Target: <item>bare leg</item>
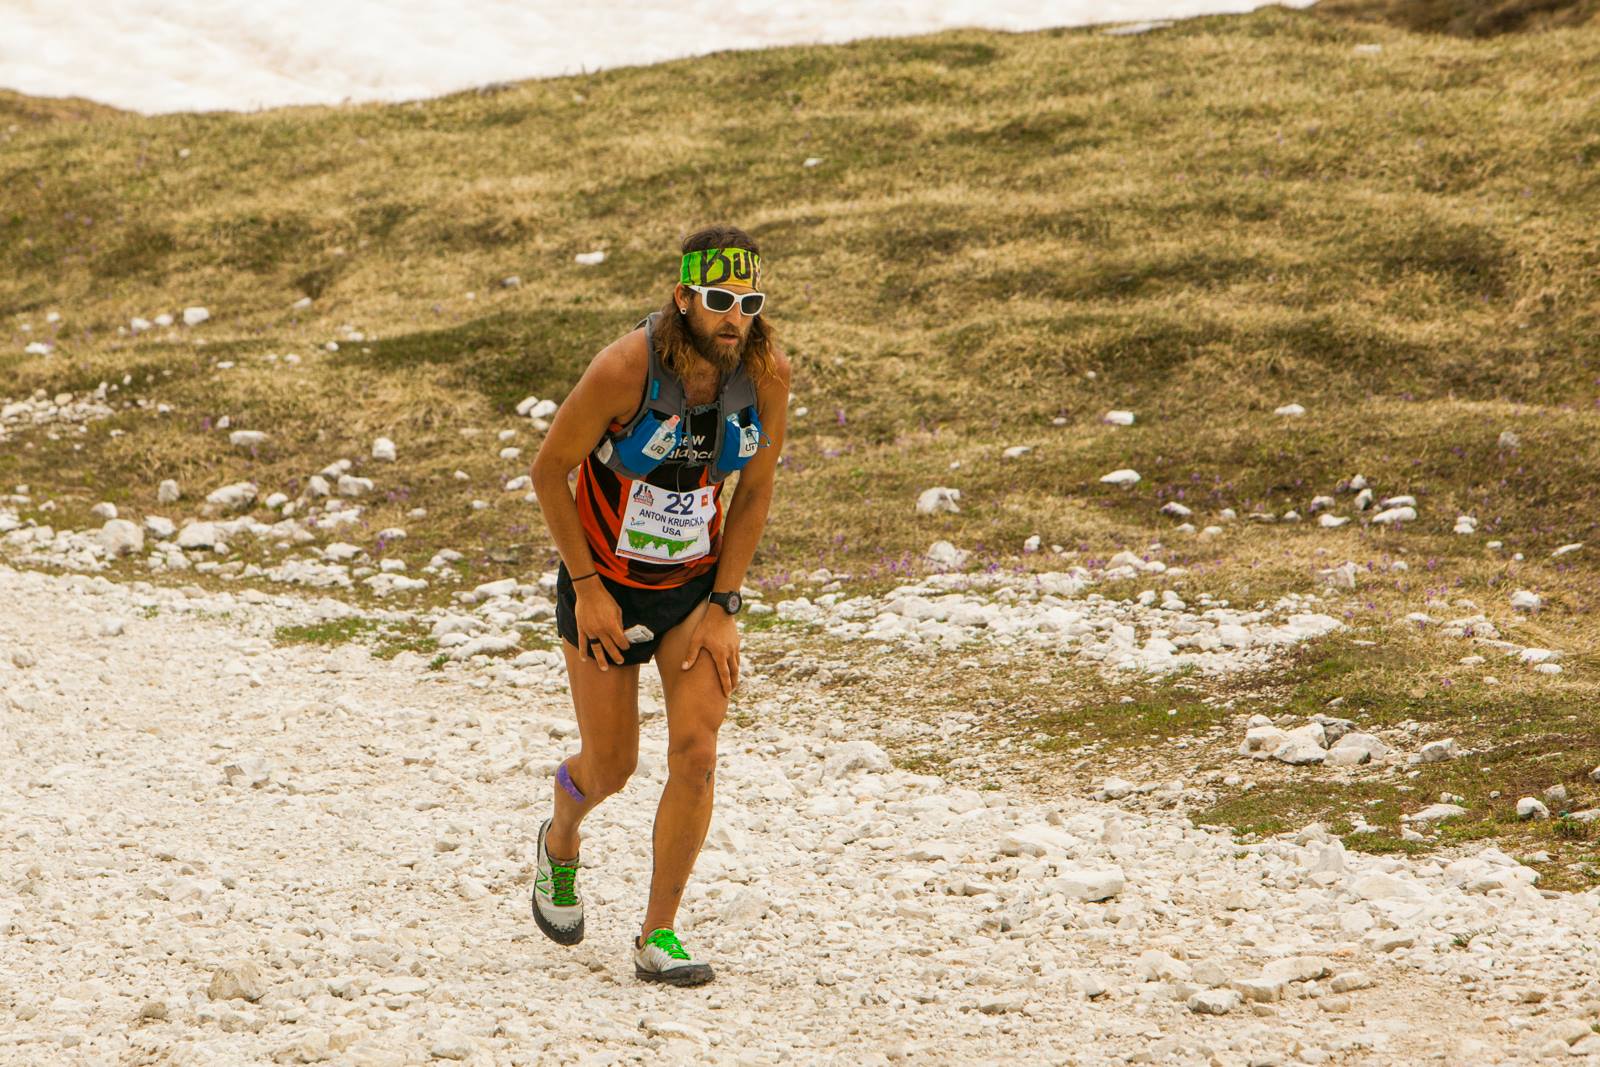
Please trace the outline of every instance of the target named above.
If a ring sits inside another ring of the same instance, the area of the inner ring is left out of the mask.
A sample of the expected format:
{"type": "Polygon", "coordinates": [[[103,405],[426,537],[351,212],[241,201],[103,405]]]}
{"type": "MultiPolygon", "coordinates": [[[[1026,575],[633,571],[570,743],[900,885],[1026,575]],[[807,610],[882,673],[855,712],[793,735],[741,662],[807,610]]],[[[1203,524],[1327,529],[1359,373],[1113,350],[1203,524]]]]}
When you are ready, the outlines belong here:
{"type": "Polygon", "coordinates": [[[578,857],[580,842],[578,830],[581,820],[600,802],[623,787],[636,767],[639,729],[637,695],[639,666],[612,666],[603,673],[593,659],[581,659],[572,645],[562,642],[581,740],[580,752],[564,761],[574,784],[586,797],[582,805],[558,783],[553,784],[554,816],[545,844],[552,858],[570,859],[578,857]]]}
{"type": "Polygon", "coordinates": [[[653,832],[654,860],[650,893],[642,931],[643,936],[659,928],[672,928],[685,886],[707,833],[713,808],[717,734],[726,712],[727,698],[722,692],[717,673],[708,656],[702,655],[690,671],[681,670],[691,632],[707,608],[704,604],[665,636],[656,657],[666,699],[668,720],[668,780],[658,806],[653,832]]]}

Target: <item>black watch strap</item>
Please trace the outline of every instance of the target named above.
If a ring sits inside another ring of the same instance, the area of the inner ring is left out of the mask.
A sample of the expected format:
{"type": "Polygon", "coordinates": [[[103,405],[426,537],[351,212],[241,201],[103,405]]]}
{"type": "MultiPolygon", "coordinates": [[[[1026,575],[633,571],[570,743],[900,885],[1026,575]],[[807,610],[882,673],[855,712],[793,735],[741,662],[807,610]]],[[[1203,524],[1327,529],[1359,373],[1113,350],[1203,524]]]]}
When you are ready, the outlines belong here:
{"type": "Polygon", "coordinates": [[[722,608],[730,615],[738,613],[742,607],[742,596],[736,591],[728,592],[712,592],[708,598],[710,602],[722,608]]]}

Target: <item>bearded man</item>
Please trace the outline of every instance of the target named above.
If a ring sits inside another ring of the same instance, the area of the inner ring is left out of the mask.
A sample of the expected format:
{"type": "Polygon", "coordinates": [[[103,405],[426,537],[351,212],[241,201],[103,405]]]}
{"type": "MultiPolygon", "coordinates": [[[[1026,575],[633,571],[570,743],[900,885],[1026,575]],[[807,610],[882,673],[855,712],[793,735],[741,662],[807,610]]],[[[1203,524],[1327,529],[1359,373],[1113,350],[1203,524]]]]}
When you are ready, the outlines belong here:
{"type": "Polygon", "coordinates": [[[689,986],[712,980],[711,966],[693,959],[673,931],[676,912],[711,819],[718,732],[739,677],[738,593],[764,528],[786,424],[791,369],[765,317],[758,244],[739,228],[723,226],[698,231],[682,242],[678,281],[666,306],[596,355],[557,414],[532,466],[533,484],[558,553],[557,616],[582,745],[556,772],[553,815],[538,830],[533,912],[541,932],[562,945],[577,944],[584,936],[584,909],[576,888],[581,822],[604,798],[622,789],[636,766],[639,736],[638,666],[654,658],[664,691],[668,726],[667,778],[654,821],[652,879],[640,933],[633,943],[635,973],[640,979],[689,986]],[[722,482],[737,470],[737,489],[724,517],[722,482]],[[572,469],[578,470],[575,498],[567,484],[572,469]]]}

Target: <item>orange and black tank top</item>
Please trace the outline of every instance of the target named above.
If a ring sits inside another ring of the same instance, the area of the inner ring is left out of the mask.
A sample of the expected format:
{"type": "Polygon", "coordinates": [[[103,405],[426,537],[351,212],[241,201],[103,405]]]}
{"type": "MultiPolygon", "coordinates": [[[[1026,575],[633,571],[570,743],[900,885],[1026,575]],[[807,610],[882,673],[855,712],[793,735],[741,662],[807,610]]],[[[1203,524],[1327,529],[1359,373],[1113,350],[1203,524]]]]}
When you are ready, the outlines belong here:
{"type": "MultiPolygon", "coordinates": [[[[598,572],[613,581],[640,588],[667,588],[680,586],[717,568],[723,511],[721,496],[722,483],[708,482],[720,415],[717,402],[687,409],[687,432],[678,446],[642,480],[634,480],[604,465],[590,452],[579,467],[575,498],[587,542],[598,572]],[[657,563],[620,556],[617,546],[622,535],[622,518],[630,498],[651,492],[651,487],[672,494],[696,493],[702,506],[714,508],[707,531],[710,547],[704,556],[682,563],[657,563]]],[[[613,421],[608,432],[615,434],[624,429],[626,424],[613,421]]]]}

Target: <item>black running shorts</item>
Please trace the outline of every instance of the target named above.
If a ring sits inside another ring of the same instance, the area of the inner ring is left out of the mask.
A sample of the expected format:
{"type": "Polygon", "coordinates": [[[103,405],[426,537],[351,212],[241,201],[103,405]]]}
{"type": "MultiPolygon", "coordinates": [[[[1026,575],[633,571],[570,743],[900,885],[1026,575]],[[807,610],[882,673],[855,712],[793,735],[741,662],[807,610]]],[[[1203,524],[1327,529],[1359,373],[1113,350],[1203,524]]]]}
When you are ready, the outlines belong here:
{"type": "MultiPolygon", "coordinates": [[[[601,581],[621,609],[623,630],[640,623],[653,633],[651,640],[626,646],[622,649],[624,665],[642,664],[653,658],[662,638],[707,599],[714,587],[715,573],[714,569],[679,586],[656,589],[643,589],[615,582],[602,575],[585,581],[601,581]]],[[[578,638],[575,616],[576,594],[568,571],[564,564],[559,567],[556,589],[556,619],[558,631],[566,643],[578,648],[578,638]]],[[[605,656],[604,648],[596,643],[591,650],[594,656],[605,656]]]]}

